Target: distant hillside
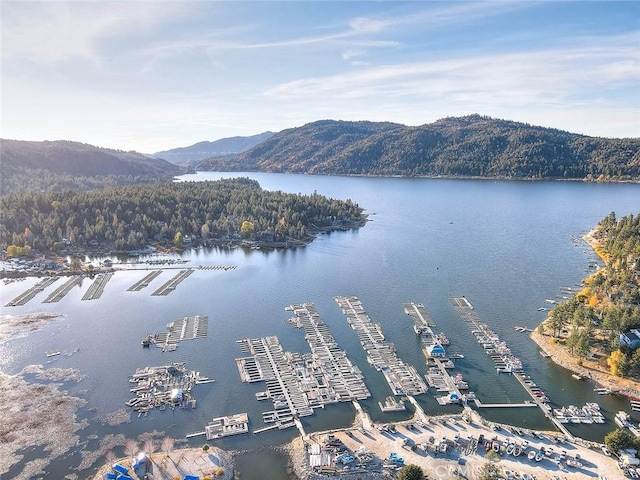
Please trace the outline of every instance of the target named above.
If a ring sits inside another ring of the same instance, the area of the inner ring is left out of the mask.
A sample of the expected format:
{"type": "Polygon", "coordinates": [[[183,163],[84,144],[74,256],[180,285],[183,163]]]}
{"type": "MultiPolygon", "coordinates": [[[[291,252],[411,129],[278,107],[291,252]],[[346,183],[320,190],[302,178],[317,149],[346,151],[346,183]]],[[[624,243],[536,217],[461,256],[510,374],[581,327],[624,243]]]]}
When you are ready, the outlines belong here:
{"type": "Polygon", "coordinates": [[[155,153],[151,156],[155,158],[162,158],[175,164],[182,164],[201,160],[212,157],[218,157],[232,155],[244,152],[248,150],[271,137],[274,132],[265,132],[260,134],[252,136],[239,136],[220,139],[212,142],[206,141],[197,143],[191,146],[172,149],[155,153]]]}
{"type": "Polygon", "coordinates": [[[535,179],[575,179],[640,180],[640,139],[610,139],[584,136],[563,131],[477,115],[456,118],[446,118],[431,124],[415,127],[388,123],[321,121],[277,133],[253,149],[231,158],[205,160],[197,168],[204,170],[293,172],[319,174],[435,176],[535,179]]]}
{"type": "Polygon", "coordinates": [[[10,140],[2,139],[0,143],[0,193],[3,195],[28,191],[50,191],[68,189],[82,189],[99,188],[110,185],[120,185],[168,180],[182,172],[180,168],[164,160],[155,159],[136,152],[127,152],[107,149],[70,141],[47,141],[41,142],[10,140]]]}

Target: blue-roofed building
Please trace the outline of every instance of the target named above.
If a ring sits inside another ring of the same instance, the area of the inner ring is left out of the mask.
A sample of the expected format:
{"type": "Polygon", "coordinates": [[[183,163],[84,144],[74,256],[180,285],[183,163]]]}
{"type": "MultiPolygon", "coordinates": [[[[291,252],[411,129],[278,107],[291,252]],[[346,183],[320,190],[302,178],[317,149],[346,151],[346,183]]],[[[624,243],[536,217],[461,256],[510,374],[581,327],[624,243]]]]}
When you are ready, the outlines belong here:
{"type": "Polygon", "coordinates": [[[620,345],[628,348],[634,350],[640,346],[640,332],[636,329],[629,330],[631,331],[621,333],[619,337],[620,345]]]}
{"type": "Polygon", "coordinates": [[[199,476],[189,475],[185,475],[184,479],[182,480],[200,480],[199,476]]]}
{"type": "Polygon", "coordinates": [[[112,466],[112,470],[113,470],[117,473],[123,475],[127,475],[128,473],[128,469],[122,465],[118,463],[116,463],[112,466]]]}

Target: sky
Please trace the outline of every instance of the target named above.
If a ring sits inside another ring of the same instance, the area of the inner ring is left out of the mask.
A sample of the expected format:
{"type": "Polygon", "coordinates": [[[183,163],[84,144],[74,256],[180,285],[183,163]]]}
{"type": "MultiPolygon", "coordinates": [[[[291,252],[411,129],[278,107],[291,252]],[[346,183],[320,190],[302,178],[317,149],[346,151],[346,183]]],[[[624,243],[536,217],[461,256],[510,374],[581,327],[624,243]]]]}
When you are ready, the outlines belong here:
{"type": "Polygon", "coordinates": [[[1,137],[24,140],[72,140],[103,147],[150,153],[222,138],[280,131],[322,119],[385,121],[418,126],[446,117],[480,114],[593,136],[612,137],[640,137],[640,1],[387,1],[73,1],[0,1],[1,137]]]}

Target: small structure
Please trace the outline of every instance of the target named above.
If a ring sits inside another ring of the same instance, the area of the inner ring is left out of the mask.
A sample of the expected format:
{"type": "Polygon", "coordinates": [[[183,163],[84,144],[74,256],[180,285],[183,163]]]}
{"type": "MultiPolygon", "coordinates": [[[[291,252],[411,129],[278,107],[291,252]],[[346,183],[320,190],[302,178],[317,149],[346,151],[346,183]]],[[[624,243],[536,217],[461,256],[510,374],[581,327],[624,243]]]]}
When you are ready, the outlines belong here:
{"type": "Polygon", "coordinates": [[[247,433],[249,429],[248,426],[249,421],[247,413],[241,413],[239,414],[215,418],[205,427],[206,438],[210,440],[240,434],[247,433]]]}
{"type": "Polygon", "coordinates": [[[622,345],[632,350],[634,350],[640,346],[640,332],[636,329],[629,330],[631,331],[621,333],[619,337],[621,347],[622,345]]]}

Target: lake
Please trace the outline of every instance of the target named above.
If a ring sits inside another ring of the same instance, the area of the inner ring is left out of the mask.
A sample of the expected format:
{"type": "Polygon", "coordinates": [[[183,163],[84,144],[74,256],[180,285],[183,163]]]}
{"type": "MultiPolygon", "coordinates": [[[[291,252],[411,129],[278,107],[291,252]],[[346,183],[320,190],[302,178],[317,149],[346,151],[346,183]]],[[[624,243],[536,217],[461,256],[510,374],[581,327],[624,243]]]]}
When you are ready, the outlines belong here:
{"type": "MultiPolygon", "coordinates": [[[[147,288],[135,293],[126,290],[149,272],[135,270],[116,272],[99,300],[81,301],[91,281],[85,280],[58,303],[41,302],[58,285],[50,286],[23,307],[3,307],[3,315],[43,312],[63,313],[65,317],[26,337],[0,344],[0,370],[14,375],[30,364],[79,369],[86,377],[80,382],[64,384],[70,394],[88,400],[77,416],[89,423],[80,433],[82,444],[69,454],[52,462],[46,470],[55,479],[77,470],[81,450],[96,448],[102,436],[120,433],[132,439],[152,430],[182,440],[189,433],[201,431],[210,418],[248,411],[252,430],[263,427],[261,411],[273,409],[270,403],[256,401],[255,396],[265,385],[241,383],[234,359],[246,356],[238,347],[236,340],[276,335],[287,352],[309,352],[303,332],[284,322],[292,315],[284,310],[288,305],[312,301],[340,346],[363,372],[372,397],[361,403],[375,420],[387,421],[405,418],[411,413],[381,413],[376,403],[392,393],[381,374],[368,365],[364,351],[333,298],[339,295],[357,295],[373,321],[380,324],[387,340],[395,344],[399,358],[426,374],[421,346],[401,305],[409,301],[425,304],[437,326],[452,341],[449,350],[465,354],[455,365],[484,403],[520,402],[528,398],[514,378],[498,372],[451,305],[449,298],[466,296],[478,314],[507,344],[556,407],[598,401],[608,420],[607,424],[569,427],[577,435],[599,441],[614,427],[613,414],[629,405],[623,398],[596,396],[591,383],[575,381],[570,374],[539,355],[536,345],[514,326],[534,328],[545,318],[546,299],[556,299],[563,287],[574,287],[589,274],[595,255],[579,238],[613,210],[620,217],[640,211],[640,185],[584,183],[317,176],[283,174],[202,172],[179,178],[186,182],[243,176],[257,180],[263,189],[350,199],[364,208],[370,221],[361,229],[322,235],[306,247],[286,251],[204,248],[183,253],[184,267],[232,265],[230,270],[196,270],[168,296],[151,296],[153,291],[178,271],[166,270],[147,288]],[[192,392],[198,403],[195,410],[155,411],[117,426],[106,425],[103,417],[120,409],[131,396],[128,378],[137,368],[185,361],[187,367],[215,380],[213,384],[197,385],[192,392]],[[140,340],[150,333],[164,331],[168,322],[190,315],[209,316],[208,337],[181,343],[175,352],[141,348],[140,340]],[[44,353],[55,349],[63,354],[48,359],[44,353]]],[[[252,450],[263,465],[284,478],[281,455],[265,453],[265,447],[287,443],[298,431],[291,429],[244,435],[215,441],[222,448],[252,450]]],[[[335,404],[302,419],[307,431],[346,426],[354,419],[354,409],[350,404],[335,404]]],[[[552,428],[537,409],[497,409],[482,411],[488,419],[538,429],[552,428]]],[[[439,407],[432,391],[416,398],[429,415],[460,411],[460,407],[439,407]]],[[[5,304],[37,282],[32,279],[1,286],[0,301],[5,304]]],[[[242,479],[262,478],[245,466],[242,479]]],[[[79,474],[87,478],[105,457],[79,474]]],[[[25,452],[27,460],[44,454],[37,450],[25,452]]],[[[202,445],[202,437],[191,440],[191,445],[202,445]]]]}

